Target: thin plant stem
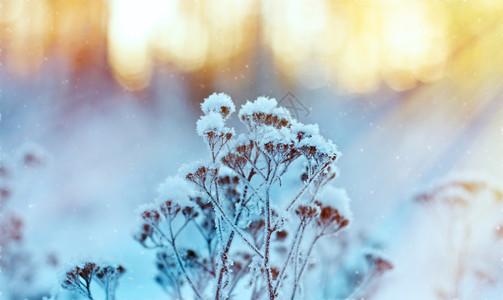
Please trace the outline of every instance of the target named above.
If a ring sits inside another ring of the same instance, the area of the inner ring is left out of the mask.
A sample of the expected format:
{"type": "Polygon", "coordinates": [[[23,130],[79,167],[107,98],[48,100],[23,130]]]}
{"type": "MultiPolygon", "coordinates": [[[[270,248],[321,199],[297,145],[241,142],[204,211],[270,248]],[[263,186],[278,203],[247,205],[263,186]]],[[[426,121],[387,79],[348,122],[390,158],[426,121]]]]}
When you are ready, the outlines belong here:
{"type": "Polygon", "coordinates": [[[169,230],[171,238],[171,243],[177,262],[189,285],[191,287],[198,299],[203,299],[200,294],[190,277],[185,268],[181,259],[177,248],[176,245],[172,228],[171,223],[172,220],[170,218],[169,223],[169,230]]]}

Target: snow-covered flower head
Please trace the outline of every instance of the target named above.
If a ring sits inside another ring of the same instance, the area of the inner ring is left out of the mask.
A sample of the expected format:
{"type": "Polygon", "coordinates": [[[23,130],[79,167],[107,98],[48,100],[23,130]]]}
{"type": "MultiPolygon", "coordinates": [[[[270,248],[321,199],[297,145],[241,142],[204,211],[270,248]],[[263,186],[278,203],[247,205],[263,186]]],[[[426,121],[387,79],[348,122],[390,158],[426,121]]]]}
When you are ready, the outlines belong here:
{"type": "Polygon", "coordinates": [[[319,128],[317,124],[304,124],[294,120],[292,123],[291,129],[292,133],[296,138],[299,143],[303,138],[308,138],[310,137],[319,135],[319,128]]]}
{"type": "Polygon", "coordinates": [[[140,215],[141,219],[148,224],[155,224],[159,223],[160,219],[159,209],[158,205],[157,205],[153,203],[148,203],[150,204],[145,204],[140,206],[136,209],[136,213],[140,215]]]}
{"type": "MultiPolygon", "coordinates": [[[[325,186],[336,174],[334,163],[339,154],[335,145],[321,136],[317,125],[305,125],[293,119],[287,109],[280,107],[275,99],[260,97],[243,105],[237,115],[246,128],[245,132],[236,136],[233,129],[226,128],[226,121],[235,108],[229,96],[222,94],[212,94],[200,105],[204,114],[197,122],[197,134],[202,136],[208,147],[210,156],[206,159],[183,166],[179,171],[181,178],[169,178],[159,187],[158,208],[144,208],[142,228],[135,238],[147,248],[162,246],[166,248],[172,247],[173,251],[162,256],[158,267],[161,274],[166,274],[166,269],[173,271],[187,269],[179,274],[168,274],[170,278],[185,280],[189,283],[191,277],[203,283],[214,277],[216,299],[228,299],[232,293],[232,282],[238,283],[240,274],[248,268],[252,272],[245,277],[253,280],[251,298],[257,298],[262,288],[269,285],[269,298],[277,298],[284,294],[284,287],[295,281],[299,283],[308,261],[310,250],[321,236],[335,233],[347,226],[352,218],[348,199],[345,191],[325,186]],[[178,235],[195,246],[196,238],[208,245],[208,250],[198,251],[175,245],[178,235]],[[284,254],[291,248],[283,268],[275,263],[269,264],[269,258],[284,254]],[[291,180],[304,162],[306,173],[302,177],[305,185],[299,185],[291,180]],[[303,237],[303,232],[318,234],[310,247],[303,237]],[[165,226],[170,226],[171,238],[165,238],[163,231],[165,226]],[[299,269],[294,270],[290,261],[303,262],[299,269]],[[201,275],[201,271],[212,273],[213,276],[201,275]],[[171,222],[176,219],[185,218],[185,222],[171,222]],[[295,279],[288,275],[292,271],[296,272],[295,279]],[[169,260],[168,256],[176,256],[176,260],[169,260]],[[234,236],[239,236],[236,241],[231,244],[234,236]]],[[[194,295],[201,299],[208,294],[209,289],[193,284],[194,295]]],[[[161,278],[158,282],[163,286],[180,287],[180,281],[167,282],[161,278]]]]}
{"type": "Polygon", "coordinates": [[[204,114],[217,113],[221,115],[223,119],[227,119],[235,110],[235,107],[230,96],[224,93],[213,93],[201,103],[201,108],[204,114]]]}
{"type": "Polygon", "coordinates": [[[211,112],[208,114],[203,116],[198,120],[196,124],[197,132],[199,136],[204,136],[211,132],[222,132],[224,129],[225,123],[223,118],[221,114],[215,112],[211,112]]]}
{"type": "Polygon", "coordinates": [[[318,224],[323,228],[337,230],[346,226],[352,221],[352,213],[349,206],[350,199],[344,189],[336,188],[332,186],[326,186],[315,203],[320,207],[321,212],[319,217],[318,224]]]}
{"type": "Polygon", "coordinates": [[[196,161],[189,164],[185,164],[180,168],[179,173],[184,175],[187,180],[192,182],[202,187],[207,183],[211,183],[216,177],[219,171],[219,167],[217,164],[209,163],[202,161],[196,161]]]}
{"type": "Polygon", "coordinates": [[[210,149],[214,155],[218,145],[220,148],[231,139],[234,134],[234,130],[231,128],[225,127],[225,122],[224,118],[221,113],[215,112],[209,112],[208,114],[201,117],[197,122],[197,131],[198,135],[204,137],[210,149]]]}
{"type": "Polygon", "coordinates": [[[250,138],[243,134],[240,134],[232,143],[230,147],[230,151],[225,152],[221,159],[222,164],[228,167],[238,173],[243,175],[243,169],[251,155],[255,147],[254,142],[250,138]]]}
{"type": "Polygon", "coordinates": [[[291,132],[288,128],[282,128],[278,129],[275,127],[266,125],[262,127],[263,132],[263,136],[260,140],[259,143],[263,149],[270,153],[283,153],[287,151],[293,147],[294,143],[293,139],[294,137],[291,132]]]}
{"type": "Polygon", "coordinates": [[[336,145],[330,140],[326,140],[320,135],[315,135],[309,137],[303,138],[297,145],[301,153],[309,160],[313,160],[319,163],[323,164],[335,161],[340,154],[337,149],[336,145]]]}
{"type": "Polygon", "coordinates": [[[194,206],[194,203],[189,199],[195,197],[195,192],[190,184],[185,180],[177,176],[175,177],[169,176],[171,177],[166,178],[164,182],[160,184],[157,191],[158,195],[156,201],[159,205],[163,204],[167,201],[171,201],[177,204],[182,207],[190,206],[194,206]]]}
{"type": "Polygon", "coordinates": [[[291,121],[291,117],[289,111],[282,107],[277,107],[277,100],[265,97],[259,97],[253,102],[247,101],[247,103],[243,105],[239,113],[239,119],[253,131],[258,127],[263,125],[272,126],[278,128],[285,127],[289,125],[291,121]]]}

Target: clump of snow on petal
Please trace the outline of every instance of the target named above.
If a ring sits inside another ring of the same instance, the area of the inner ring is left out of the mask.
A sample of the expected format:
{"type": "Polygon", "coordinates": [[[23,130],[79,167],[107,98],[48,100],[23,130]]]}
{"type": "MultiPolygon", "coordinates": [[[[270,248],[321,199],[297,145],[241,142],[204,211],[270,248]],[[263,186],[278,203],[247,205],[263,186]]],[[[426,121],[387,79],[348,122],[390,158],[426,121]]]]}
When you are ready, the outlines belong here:
{"type": "Polygon", "coordinates": [[[182,206],[194,206],[194,203],[189,199],[195,196],[195,192],[190,184],[185,180],[179,177],[173,177],[169,176],[171,177],[166,178],[164,182],[159,185],[157,192],[158,192],[158,196],[156,200],[157,204],[161,204],[169,200],[174,202],[182,206]]]}
{"type": "Polygon", "coordinates": [[[337,210],[339,214],[343,216],[351,223],[353,218],[353,214],[350,208],[350,200],[345,189],[342,189],[331,186],[326,186],[319,196],[318,199],[323,205],[332,207],[337,210]]]}
{"type": "Polygon", "coordinates": [[[300,122],[296,121],[293,121],[291,127],[292,133],[296,135],[297,137],[300,133],[301,134],[301,138],[314,136],[319,135],[319,129],[318,124],[304,124],[300,122]]]}
{"type": "Polygon", "coordinates": [[[239,112],[239,118],[242,118],[243,115],[251,115],[254,113],[271,113],[273,110],[277,105],[277,101],[273,98],[262,97],[258,97],[255,101],[252,102],[248,101],[242,107],[239,112]]]}
{"type": "Polygon", "coordinates": [[[289,127],[292,120],[290,113],[286,108],[281,107],[277,107],[277,100],[264,97],[260,97],[253,102],[247,101],[247,103],[243,105],[239,113],[239,118],[250,130],[254,131],[259,127],[265,125],[271,125],[277,128],[285,127],[289,127]]]}
{"type": "Polygon", "coordinates": [[[203,103],[201,103],[201,107],[202,111],[206,114],[210,114],[211,112],[215,112],[221,114],[225,118],[226,118],[235,111],[235,107],[230,96],[224,93],[214,93],[205,99],[203,103]]]}
{"type": "Polygon", "coordinates": [[[298,146],[301,147],[305,146],[310,147],[314,147],[316,148],[318,152],[323,153],[328,155],[335,154],[339,157],[339,153],[336,146],[331,140],[327,140],[322,137],[323,136],[318,135],[314,135],[314,136],[303,139],[298,143],[298,146]]]}
{"type": "Polygon", "coordinates": [[[287,144],[292,143],[293,139],[293,136],[291,132],[288,128],[284,128],[278,129],[272,126],[263,126],[262,131],[263,129],[263,136],[260,140],[260,143],[263,145],[268,143],[279,144],[279,143],[283,144],[287,144]]]}
{"type": "Polygon", "coordinates": [[[206,133],[211,132],[222,132],[224,128],[224,120],[221,114],[214,112],[210,112],[210,113],[201,117],[197,122],[196,126],[197,132],[199,136],[204,136],[206,133]]]}

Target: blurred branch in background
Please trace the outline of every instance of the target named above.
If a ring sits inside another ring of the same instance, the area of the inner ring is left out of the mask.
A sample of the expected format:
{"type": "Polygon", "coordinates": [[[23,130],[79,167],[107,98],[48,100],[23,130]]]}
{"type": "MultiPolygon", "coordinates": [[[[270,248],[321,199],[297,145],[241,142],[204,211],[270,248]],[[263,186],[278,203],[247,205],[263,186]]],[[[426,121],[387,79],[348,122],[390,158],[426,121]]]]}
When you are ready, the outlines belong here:
{"type": "Polygon", "coordinates": [[[503,71],[503,56],[499,50],[503,44],[503,2],[496,0],[460,1],[385,0],[351,1],[306,0],[274,1],[246,0],[242,1],[220,0],[190,1],[166,0],[106,0],[42,0],[36,1],[0,0],[0,39],[2,51],[0,61],[9,71],[22,77],[36,74],[42,65],[50,61],[73,68],[76,75],[84,69],[95,69],[107,78],[109,70],[120,85],[131,90],[147,89],[156,69],[163,66],[174,69],[193,77],[192,89],[205,95],[217,81],[235,82],[244,87],[251,85],[251,81],[239,80],[243,75],[256,73],[261,65],[268,64],[259,54],[265,52],[272,59],[279,75],[274,79],[285,84],[299,83],[308,89],[326,86],[349,93],[367,93],[378,89],[383,82],[394,90],[408,90],[420,83],[430,83],[444,78],[467,79],[475,83],[486,76],[499,76],[503,71]]]}

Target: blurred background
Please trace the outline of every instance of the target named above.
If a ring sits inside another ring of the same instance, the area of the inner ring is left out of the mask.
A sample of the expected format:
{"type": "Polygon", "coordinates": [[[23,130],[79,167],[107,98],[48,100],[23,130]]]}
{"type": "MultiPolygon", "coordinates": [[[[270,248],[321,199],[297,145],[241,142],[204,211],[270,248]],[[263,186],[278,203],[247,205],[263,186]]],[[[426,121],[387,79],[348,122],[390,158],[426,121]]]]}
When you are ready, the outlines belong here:
{"type": "MultiPolygon", "coordinates": [[[[20,164],[13,181],[14,197],[8,206],[25,220],[26,246],[35,252],[35,261],[44,259],[44,253],[55,253],[63,270],[66,262],[92,256],[123,262],[129,270],[122,299],[141,299],[147,289],[152,292],[151,300],[163,294],[153,281],[153,257],[130,238],[135,225],[135,207],[153,200],[157,186],[167,175],[173,175],[182,164],[206,155],[204,144],[195,134],[195,123],[200,114],[199,103],[213,92],[228,92],[238,106],[261,95],[275,98],[285,106],[297,106],[292,111],[303,123],[318,123],[323,135],[333,140],[344,154],[339,162],[340,176],[334,184],[347,189],[355,215],[354,232],[398,257],[414,276],[394,280],[402,287],[424,275],[414,272],[413,262],[419,262],[404,249],[424,247],[414,236],[429,234],[416,214],[411,198],[427,184],[453,171],[479,171],[503,181],[503,2],[499,0],[292,0],[286,1],[234,0],[0,0],[0,145],[5,161],[19,161],[19,151],[27,144],[35,143],[46,152],[45,166],[35,171],[20,164]],[[406,228],[416,228],[413,235],[406,228]]],[[[49,272],[40,284],[47,287],[56,282],[57,276],[49,272]]]]}

